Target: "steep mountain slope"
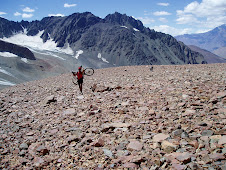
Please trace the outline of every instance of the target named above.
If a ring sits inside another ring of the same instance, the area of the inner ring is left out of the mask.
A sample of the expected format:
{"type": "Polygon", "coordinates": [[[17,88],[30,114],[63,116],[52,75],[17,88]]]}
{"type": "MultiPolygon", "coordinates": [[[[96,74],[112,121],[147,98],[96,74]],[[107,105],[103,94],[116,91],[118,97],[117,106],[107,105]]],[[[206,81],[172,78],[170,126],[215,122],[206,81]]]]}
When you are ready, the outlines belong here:
{"type": "MultiPolygon", "coordinates": [[[[17,30],[26,29],[28,35],[32,36],[37,35],[40,31],[44,31],[41,36],[44,42],[51,39],[57,44],[57,47],[65,48],[70,47],[75,53],[81,49],[83,52],[82,56],[92,57],[92,56],[104,58],[109,63],[117,66],[124,65],[158,64],[186,64],[190,63],[192,64],[205,63],[203,57],[197,53],[193,53],[183,45],[177,42],[172,36],[161,33],[159,33],[144,27],[141,22],[131,17],[117,13],[111,14],[102,19],[88,12],[84,13],[76,13],[66,17],[48,17],[44,18],[40,21],[14,23],[19,29],[17,30]]],[[[0,32],[5,29],[4,26],[0,28],[0,32]]],[[[13,29],[11,36],[15,33],[13,29]]],[[[4,34],[0,34],[3,39],[4,34]]]]}
{"type": "Polygon", "coordinates": [[[212,52],[217,49],[226,46],[226,26],[225,24],[223,25],[218,27],[208,32],[199,34],[189,34],[177,36],[175,38],[178,40],[183,42],[187,45],[194,45],[212,52]]]}
{"type": "Polygon", "coordinates": [[[192,50],[198,52],[203,55],[205,60],[206,60],[208,64],[215,63],[226,63],[226,59],[225,59],[214,54],[206,50],[205,50],[193,45],[189,45],[188,47],[192,50]]]}

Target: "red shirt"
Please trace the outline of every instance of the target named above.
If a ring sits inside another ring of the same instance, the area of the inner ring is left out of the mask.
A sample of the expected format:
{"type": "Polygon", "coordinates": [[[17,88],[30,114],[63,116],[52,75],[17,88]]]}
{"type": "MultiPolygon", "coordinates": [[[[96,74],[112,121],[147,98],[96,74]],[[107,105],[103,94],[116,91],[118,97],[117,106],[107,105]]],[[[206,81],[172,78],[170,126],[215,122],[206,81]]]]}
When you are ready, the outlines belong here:
{"type": "Polygon", "coordinates": [[[82,79],[83,77],[83,72],[79,71],[80,72],[76,72],[78,73],[76,74],[78,79],[82,79]]]}

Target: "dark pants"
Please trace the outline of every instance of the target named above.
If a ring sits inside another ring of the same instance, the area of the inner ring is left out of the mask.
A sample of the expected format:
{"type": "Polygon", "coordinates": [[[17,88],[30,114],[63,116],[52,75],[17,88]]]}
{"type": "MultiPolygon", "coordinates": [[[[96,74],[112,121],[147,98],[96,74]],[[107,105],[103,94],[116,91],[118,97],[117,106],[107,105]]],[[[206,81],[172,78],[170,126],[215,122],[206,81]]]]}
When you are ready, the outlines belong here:
{"type": "Polygon", "coordinates": [[[83,78],[79,79],[78,80],[78,85],[81,85],[83,82],[83,78]]]}
{"type": "Polygon", "coordinates": [[[78,78],[78,82],[79,88],[82,94],[82,90],[83,78],[79,79],[78,78]]]}

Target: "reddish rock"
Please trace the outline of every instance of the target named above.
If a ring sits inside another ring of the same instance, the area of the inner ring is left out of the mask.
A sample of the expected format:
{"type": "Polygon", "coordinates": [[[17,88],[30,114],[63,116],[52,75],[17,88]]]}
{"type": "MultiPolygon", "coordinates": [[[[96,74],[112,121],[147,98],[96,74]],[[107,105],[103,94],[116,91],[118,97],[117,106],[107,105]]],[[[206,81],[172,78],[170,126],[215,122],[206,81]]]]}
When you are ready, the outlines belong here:
{"type": "Polygon", "coordinates": [[[209,154],[209,158],[215,161],[221,160],[225,160],[226,158],[224,155],[225,154],[217,153],[212,153],[214,154],[209,154]]]}
{"type": "Polygon", "coordinates": [[[172,168],[176,170],[185,170],[187,166],[186,165],[176,164],[172,164],[172,168]]]}
{"type": "Polygon", "coordinates": [[[35,134],[32,132],[30,132],[25,135],[29,136],[33,136],[35,134]]]}
{"type": "Polygon", "coordinates": [[[171,143],[167,141],[163,141],[161,145],[161,146],[163,150],[164,151],[168,153],[170,153],[176,151],[176,150],[178,147],[178,146],[171,143]]]}
{"type": "Polygon", "coordinates": [[[29,160],[24,158],[20,158],[22,159],[19,159],[19,161],[21,164],[25,164],[31,161],[29,160]]]}
{"type": "Polygon", "coordinates": [[[195,114],[196,112],[196,110],[187,109],[183,114],[182,112],[182,116],[190,116],[195,114]]]}
{"type": "Polygon", "coordinates": [[[122,165],[124,168],[138,168],[138,165],[134,163],[128,162],[122,165]]]}
{"type": "Polygon", "coordinates": [[[52,129],[54,130],[50,130],[50,134],[52,135],[58,132],[58,129],[52,129]]]}
{"type": "Polygon", "coordinates": [[[140,143],[142,142],[132,140],[132,142],[131,140],[127,147],[128,150],[133,150],[140,151],[143,147],[143,143],[140,143]]]}
{"type": "Polygon", "coordinates": [[[105,141],[104,140],[100,138],[99,140],[98,138],[98,140],[91,143],[90,145],[92,146],[99,147],[103,147],[105,145],[105,141]]]}
{"type": "Polygon", "coordinates": [[[45,160],[40,157],[35,157],[33,161],[34,166],[39,168],[43,166],[44,162],[44,161],[45,160]]]}
{"type": "Polygon", "coordinates": [[[183,164],[187,164],[187,163],[191,162],[191,154],[190,153],[184,152],[185,153],[181,153],[176,156],[176,159],[183,163],[183,164]]]}
{"type": "Polygon", "coordinates": [[[221,145],[226,144],[226,135],[223,136],[219,139],[218,144],[221,145]]]}
{"type": "Polygon", "coordinates": [[[69,143],[69,144],[74,141],[74,142],[78,142],[81,141],[81,135],[72,135],[70,136],[65,140],[69,143]]]}
{"type": "Polygon", "coordinates": [[[45,156],[43,155],[49,154],[49,150],[48,149],[44,147],[44,148],[39,149],[40,155],[45,156]]]}
{"type": "Polygon", "coordinates": [[[199,144],[197,140],[192,140],[194,141],[189,142],[189,145],[193,146],[196,150],[199,146],[199,144]]]}
{"type": "Polygon", "coordinates": [[[168,138],[169,136],[169,135],[161,133],[156,135],[153,137],[153,142],[160,142],[168,138]]]}
{"type": "Polygon", "coordinates": [[[36,154],[36,149],[39,145],[40,147],[40,143],[33,143],[29,146],[28,151],[28,153],[32,155],[33,156],[37,155],[36,154]]]}

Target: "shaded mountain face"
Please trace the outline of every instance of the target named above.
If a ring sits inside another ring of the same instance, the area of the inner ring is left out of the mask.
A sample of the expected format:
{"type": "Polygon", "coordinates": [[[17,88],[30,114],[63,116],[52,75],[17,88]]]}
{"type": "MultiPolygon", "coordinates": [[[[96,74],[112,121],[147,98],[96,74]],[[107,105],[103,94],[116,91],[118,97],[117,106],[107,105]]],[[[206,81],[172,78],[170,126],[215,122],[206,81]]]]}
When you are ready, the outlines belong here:
{"type": "Polygon", "coordinates": [[[14,44],[10,43],[0,40],[0,52],[8,52],[16,55],[22,58],[25,58],[31,60],[36,60],[35,56],[34,55],[28,48],[24,47],[14,44]]]}
{"type": "Polygon", "coordinates": [[[48,17],[44,18],[40,21],[26,22],[25,21],[19,22],[12,22],[4,19],[0,19],[0,38],[13,36],[16,33],[23,32],[26,28],[26,34],[30,36],[35,36],[41,31],[43,31],[41,37],[43,41],[53,40],[57,45],[57,47],[64,48],[69,47],[73,50],[74,54],[82,49],[82,56],[89,58],[95,57],[105,59],[108,64],[115,66],[131,65],[170,64],[193,64],[206,63],[202,55],[194,52],[171,36],[151,30],[143,26],[142,22],[126,15],[123,15],[119,13],[110,14],[103,19],[99,18],[88,12],[84,13],[76,13],[66,17],[48,17]]]}
{"type": "Polygon", "coordinates": [[[203,49],[205,49],[211,52],[218,49],[222,47],[226,47],[226,26],[225,24],[212,30],[208,32],[199,34],[187,34],[174,37],[178,40],[183,42],[187,45],[194,45],[199,47],[203,49]]]}

